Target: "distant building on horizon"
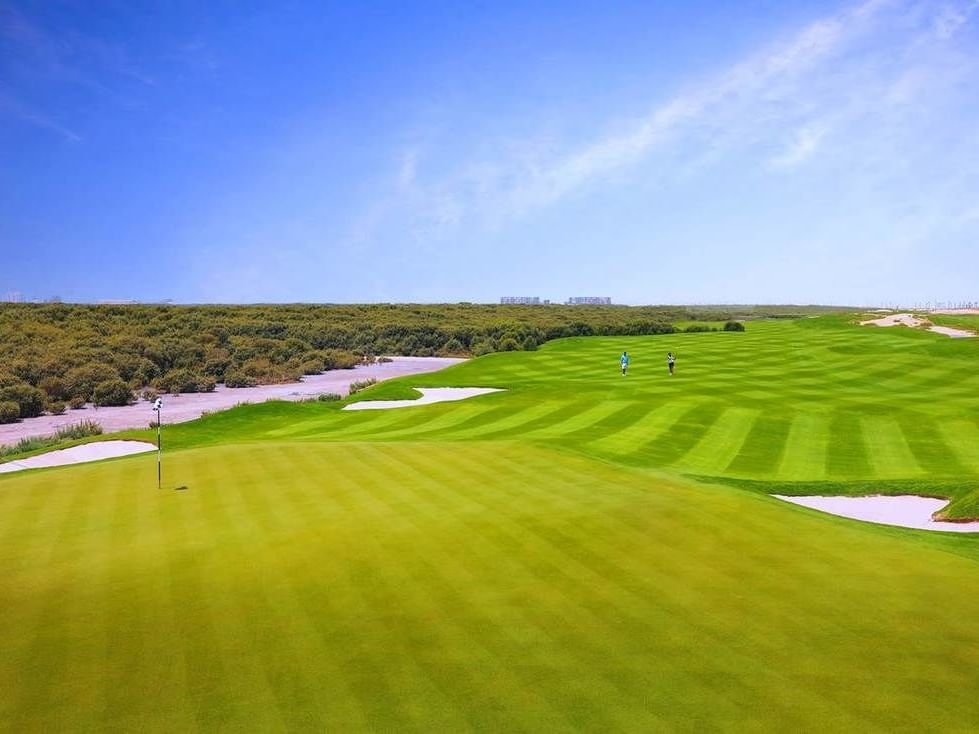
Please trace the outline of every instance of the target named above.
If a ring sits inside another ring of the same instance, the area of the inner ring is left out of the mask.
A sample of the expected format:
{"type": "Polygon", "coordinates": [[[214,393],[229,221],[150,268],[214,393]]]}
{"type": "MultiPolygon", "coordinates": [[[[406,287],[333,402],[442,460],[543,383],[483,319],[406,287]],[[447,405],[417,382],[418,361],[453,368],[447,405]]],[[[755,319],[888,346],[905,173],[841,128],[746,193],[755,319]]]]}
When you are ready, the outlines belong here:
{"type": "Polygon", "coordinates": [[[612,301],[610,297],[586,296],[588,297],[572,297],[567,300],[567,305],[611,305],[612,301]]]}
{"type": "Polygon", "coordinates": [[[541,302],[539,297],[521,296],[505,296],[500,298],[500,303],[503,305],[540,305],[541,302]]]}

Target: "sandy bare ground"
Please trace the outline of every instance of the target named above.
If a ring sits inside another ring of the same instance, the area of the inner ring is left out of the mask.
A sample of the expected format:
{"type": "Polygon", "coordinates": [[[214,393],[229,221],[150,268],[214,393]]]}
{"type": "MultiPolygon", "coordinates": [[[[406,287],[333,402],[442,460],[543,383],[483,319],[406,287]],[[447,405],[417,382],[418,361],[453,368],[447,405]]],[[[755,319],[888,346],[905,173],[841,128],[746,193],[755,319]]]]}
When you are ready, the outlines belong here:
{"type": "Polygon", "coordinates": [[[961,309],[934,309],[929,312],[931,313],[945,315],[979,315],[979,308],[963,308],[961,309]]]}
{"type": "Polygon", "coordinates": [[[115,440],[97,442],[53,451],[27,458],[0,464],[0,473],[8,473],[31,469],[77,464],[148,452],[157,450],[155,445],[140,441],[115,440]]]}
{"type": "MultiPolygon", "coordinates": [[[[182,394],[178,396],[164,396],[163,424],[189,421],[198,418],[206,411],[217,411],[231,408],[240,403],[260,403],[270,399],[299,400],[324,393],[335,393],[346,396],[351,382],[374,378],[378,381],[409,375],[433,372],[464,361],[456,358],[420,357],[395,357],[389,362],[357,367],[351,370],[332,370],[319,375],[307,376],[302,382],[246,388],[227,388],[220,384],[213,393],[182,394]]],[[[100,423],[106,433],[136,428],[146,428],[155,415],[146,401],[141,400],[130,406],[96,408],[90,405],[80,410],[70,410],[59,416],[43,416],[22,420],[17,423],[0,425],[0,445],[14,443],[23,437],[52,435],[58,428],[85,420],[94,420],[100,423]]]]}
{"type": "Polygon", "coordinates": [[[782,500],[831,514],[863,521],[909,528],[949,532],[979,532],[979,522],[960,523],[934,520],[932,515],[948,505],[948,500],[908,495],[902,496],[835,497],[817,496],[804,496],[800,497],[772,495],[782,500]]]}
{"type": "Polygon", "coordinates": [[[924,327],[932,332],[942,334],[954,338],[961,338],[976,337],[975,333],[967,330],[935,325],[928,321],[917,317],[910,313],[898,313],[878,318],[859,322],[861,326],[872,325],[882,327],[905,326],[913,328],[924,327]]]}
{"type": "Polygon", "coordinates": [[[458,401],[486,394],[503,391],[496,388],[414,388],[422,394],[421,398],[410,400],[387,400],[363,401],[344,406],[344,411],[390,409],[403,408],[445,402],[458,401]]]}

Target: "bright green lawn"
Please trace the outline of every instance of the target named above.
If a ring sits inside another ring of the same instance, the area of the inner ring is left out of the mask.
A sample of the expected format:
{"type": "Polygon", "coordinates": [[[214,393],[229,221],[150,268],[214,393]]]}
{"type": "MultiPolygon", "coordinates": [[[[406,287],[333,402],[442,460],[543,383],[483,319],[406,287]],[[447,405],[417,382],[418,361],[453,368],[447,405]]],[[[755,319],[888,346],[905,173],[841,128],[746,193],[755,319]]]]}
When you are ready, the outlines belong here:
{"type": "Polygon", "coordinates": [[[7,730],[313,730],[317,731],[786,730],[886,731],[979,728],[979,538],[874,526],[816,513],[764,496],[768,491],[895,492],[939,487],[964,513],[979,508],[979,340],[954,340],[908,329],[868,329],[825,318],[750,325],[747,332],[559,341],[535,353],[494,354],[438,374],[380,385],[362,398],[403,397],[414,386],[499,386],[508,392],[457,403],[392,411],[342,412],[327,404],[269,404],[240,409],[168,429],[167,485],[187,485],[184,491],[156,491],[152,456],[0,477],[0,721],[7,730]],[[625,348],[634,356],[630,376],[618,375],[618,354],[625,348]],[[666,350],[679,353],[677,376],[666,375],[666,350]]]}

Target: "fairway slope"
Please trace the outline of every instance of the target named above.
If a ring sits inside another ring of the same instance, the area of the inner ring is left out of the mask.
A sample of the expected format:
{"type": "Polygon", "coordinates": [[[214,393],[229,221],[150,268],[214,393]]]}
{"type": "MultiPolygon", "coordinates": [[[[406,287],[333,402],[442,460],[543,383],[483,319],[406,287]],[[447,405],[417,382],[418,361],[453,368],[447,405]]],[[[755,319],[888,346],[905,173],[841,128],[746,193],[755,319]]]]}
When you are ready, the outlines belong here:
{"type": "Polygon", "coordinates": [[[164,491],[145,456],[0,477],[0,718],[10,730],[54,730],[629,731],[692,730],[822,731],[975,730],[979,727],[979,534],[930,532],[862,522],[815,511],[769,496],[911,494],[951,499],[939,515],[958,520],[979,517],[979,341],[949,339],[917,329],[860,329],[845,316],[749,324],[746,332],[559,339],[534,352],[495,353],[428,376],[395,380],[357,394],[356,400],[409,400],[419,388],[499,388],[491,395],[405,410],[345,410],[337,403],[271,403],[240,408],[164,429],[164,491]],[[623,349],[633,357],[628,377],[617,366],[623,349]],[[676,376],[666,373],[666,351],[678,354],[676,376]]]}
{"type": "Polygon", "coordinates": [[[802,728],[832,730],[979,727],[973,694],[979,684],[979,563],[910,541],[901,533],[793,511],[773,499],[511,443],[293,443],[270,444],[256,463],[253,447],[232,445],[175,453],[170,468],[189,488],[182,493],[147,490],[138,460],[74,467],[70,485],[51,472],[17,479],[17,492],[0,492],[5,574],[0,582],[0,716],[13,729],[165,728],[183,730],[308,728],[420,730],[802,728]]]}

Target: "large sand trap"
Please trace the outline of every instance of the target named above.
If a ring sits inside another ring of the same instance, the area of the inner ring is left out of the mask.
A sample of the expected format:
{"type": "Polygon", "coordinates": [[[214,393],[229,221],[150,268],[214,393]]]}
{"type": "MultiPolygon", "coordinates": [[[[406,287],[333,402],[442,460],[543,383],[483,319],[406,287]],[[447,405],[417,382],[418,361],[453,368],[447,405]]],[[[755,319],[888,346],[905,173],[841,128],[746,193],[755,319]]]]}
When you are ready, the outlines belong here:
{"type": "Polygon", "coordinates": [[[83,463],[147,452],[156,451],[156,446],[150,443],[140,441],[112,440],[81,445],[53,451],[22,459],[0,464],[0,473],[7,473],[30,469],[59,466],[83,463]]]}
{"type": "Polygon", "coordinates": [[[934,325],[928,321],[917,317],[910,313],[901,313],[859,322],[861,326],[871,325],[880,327],[907,326],[912,328],[925,327],[932,332],[942,334],[954,338],[965,338],[978,336],[973,332],[966,330],[934,325]]]}
{"type": "Polygon", "coordinates": [[[909,495],[899,496],[834,497],[818,496],[794,496],[772,495],[782,500],[828,513],[848,518],[881,524],[926,530],[952,532],[979,532],[979,522],[960,523],[934,520],[931,516],[949,504],[947,500],[909,495]]]}
{"type": "MultiPolygon", "coordinates": [[[[351,370],[333,370],[304,378],[303,382],[245,388],[229,388],[219,385],[214,392],[173,396],[164,395],[163,424],[183,422],[197,419],[206,411],[219,411],[235,407],[238,403],[260,403],[270,399],[295,401],[329,392],[346,395],[351,382],[372,378],[382,381],[391,378],[437,371],[465,360],[454,358],[396,357],[389,362],[357,367],[351,370]]],[[[26,436],[46,436],[54,434],[59,428],[84,420],[93,420],[101,424],[105,433],[138,428],[146,428],[154,417],[149,403],[142,400],[131,406],[95,408],[91,405],[81,410],[71,410],[60,416],[43,416],[22,420],[16,423],[0,425],[0,445],[11,444],[26,436]]]]}
{"type": "Polygon", "coordinates": [[[415,388],[422,394],[421,398],[410,400],[390,400],[362,401],[345,406],[342,410],[365,410],[392,409],[462,400],[481,395],[503,391],[496,388],[415,388]]]}

